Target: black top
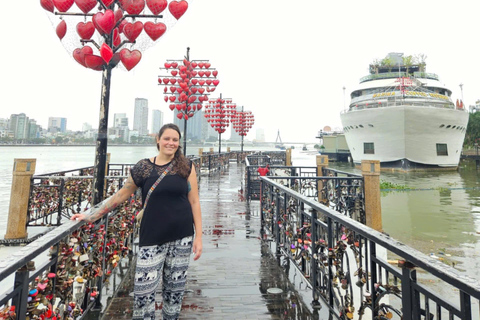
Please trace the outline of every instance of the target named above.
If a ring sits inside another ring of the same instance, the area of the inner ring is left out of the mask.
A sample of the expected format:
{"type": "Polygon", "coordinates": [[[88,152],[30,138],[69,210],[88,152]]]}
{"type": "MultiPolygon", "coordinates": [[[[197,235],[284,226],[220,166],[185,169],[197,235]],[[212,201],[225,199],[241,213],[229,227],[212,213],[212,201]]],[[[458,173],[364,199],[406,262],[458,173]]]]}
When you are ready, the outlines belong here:
{"type": "MultiPolygon", "coordinates": [[[[161,245],[165,243],[183,238],[194,234],[193,215],[191,205],[188,199],[188,188],[187,179],[182,177],[172,170],[161,181],[151,194],[144,212],[140,229],[140,246],[161,245]]],[[[169,163],[160,166],[153,163],[148,159],[141,159],[131,170],[131,175],[136,186],[142,188],[142,202],[144,202],[149,190],[169,164],[169,163]]],[[[192,164],[190,161],[190,169],[192,164]]]]}

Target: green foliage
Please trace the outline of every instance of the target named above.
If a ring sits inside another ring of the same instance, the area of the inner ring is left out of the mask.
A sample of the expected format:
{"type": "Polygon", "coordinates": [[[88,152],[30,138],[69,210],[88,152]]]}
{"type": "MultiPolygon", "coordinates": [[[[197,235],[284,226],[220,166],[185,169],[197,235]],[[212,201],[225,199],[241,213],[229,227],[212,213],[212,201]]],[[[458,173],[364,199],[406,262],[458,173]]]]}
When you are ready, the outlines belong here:
{"type": "Polygon", "coordinates": [[[380,188],[381,190],[385,189],[389,189],[406,190],[411,190],[413,189],[405,185],[396,184],[394,183],[382,180],[381,180],[380,184],[380,188]]]}
{"type": "Polygon", "coordinates": [[[480,112],[475,112],[477,113],[470,113],[469,116],[469,120],[467,128],[466,133],[464,144],[464,149],[471,148],[473,148],[476,142],[480,143],[480,130],[480,112]]]}

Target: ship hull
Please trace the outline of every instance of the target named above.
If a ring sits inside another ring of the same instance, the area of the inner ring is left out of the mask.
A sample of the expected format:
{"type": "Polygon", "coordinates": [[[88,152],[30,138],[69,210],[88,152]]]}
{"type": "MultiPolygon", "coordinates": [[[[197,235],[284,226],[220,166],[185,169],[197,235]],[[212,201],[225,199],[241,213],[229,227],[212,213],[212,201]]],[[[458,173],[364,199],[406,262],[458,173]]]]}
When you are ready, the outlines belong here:
{"type": "Polygon", "coordinates": [[[364,160],[380,160],[382,169],[389,168],[404,170],[457,169],[459,161],[468,121],[468,112],[444,108],[426,107],[399,105],[401,106],[365,109],[346,112],[341,114],[342,126],[346,128],[345,133],[346,140],[349,147],[353,162],[358,165],[364,160]]]}

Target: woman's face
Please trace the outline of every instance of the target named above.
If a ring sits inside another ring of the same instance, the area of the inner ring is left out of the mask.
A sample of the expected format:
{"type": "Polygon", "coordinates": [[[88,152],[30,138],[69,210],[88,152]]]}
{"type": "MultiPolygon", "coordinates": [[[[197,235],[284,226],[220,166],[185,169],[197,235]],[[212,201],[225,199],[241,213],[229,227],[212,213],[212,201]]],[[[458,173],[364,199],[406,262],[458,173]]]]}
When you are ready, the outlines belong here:
{"type": "Polygon", "coordinates": [[[179,135],[177,131],[173,129],[167,129],[165,130],[160,138],[157,138],[157,142],[159,145],[159,151],[167,156],[174,156],[175,152],[176,152],[179,146],[179,135]]]}

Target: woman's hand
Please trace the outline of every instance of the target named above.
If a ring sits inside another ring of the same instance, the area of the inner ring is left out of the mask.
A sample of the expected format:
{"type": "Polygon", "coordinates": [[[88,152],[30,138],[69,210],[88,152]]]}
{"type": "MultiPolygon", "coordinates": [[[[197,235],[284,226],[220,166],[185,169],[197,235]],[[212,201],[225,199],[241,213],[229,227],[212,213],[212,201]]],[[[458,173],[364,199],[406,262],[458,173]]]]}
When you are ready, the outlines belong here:
{"type": "Polygon", "coordinates": [[[79,214],[75,214],[69,219],[72,220],[87,220],[87,215],[80,213],[79,214]]]}
{"type": "Polygon", "coordinates": [[[200,237],[195,237],[193,244],[193,248],[192,250],[194,254],[194,260],[198,260],[200,257],[202,253],[202,238],[200,237]]]}

